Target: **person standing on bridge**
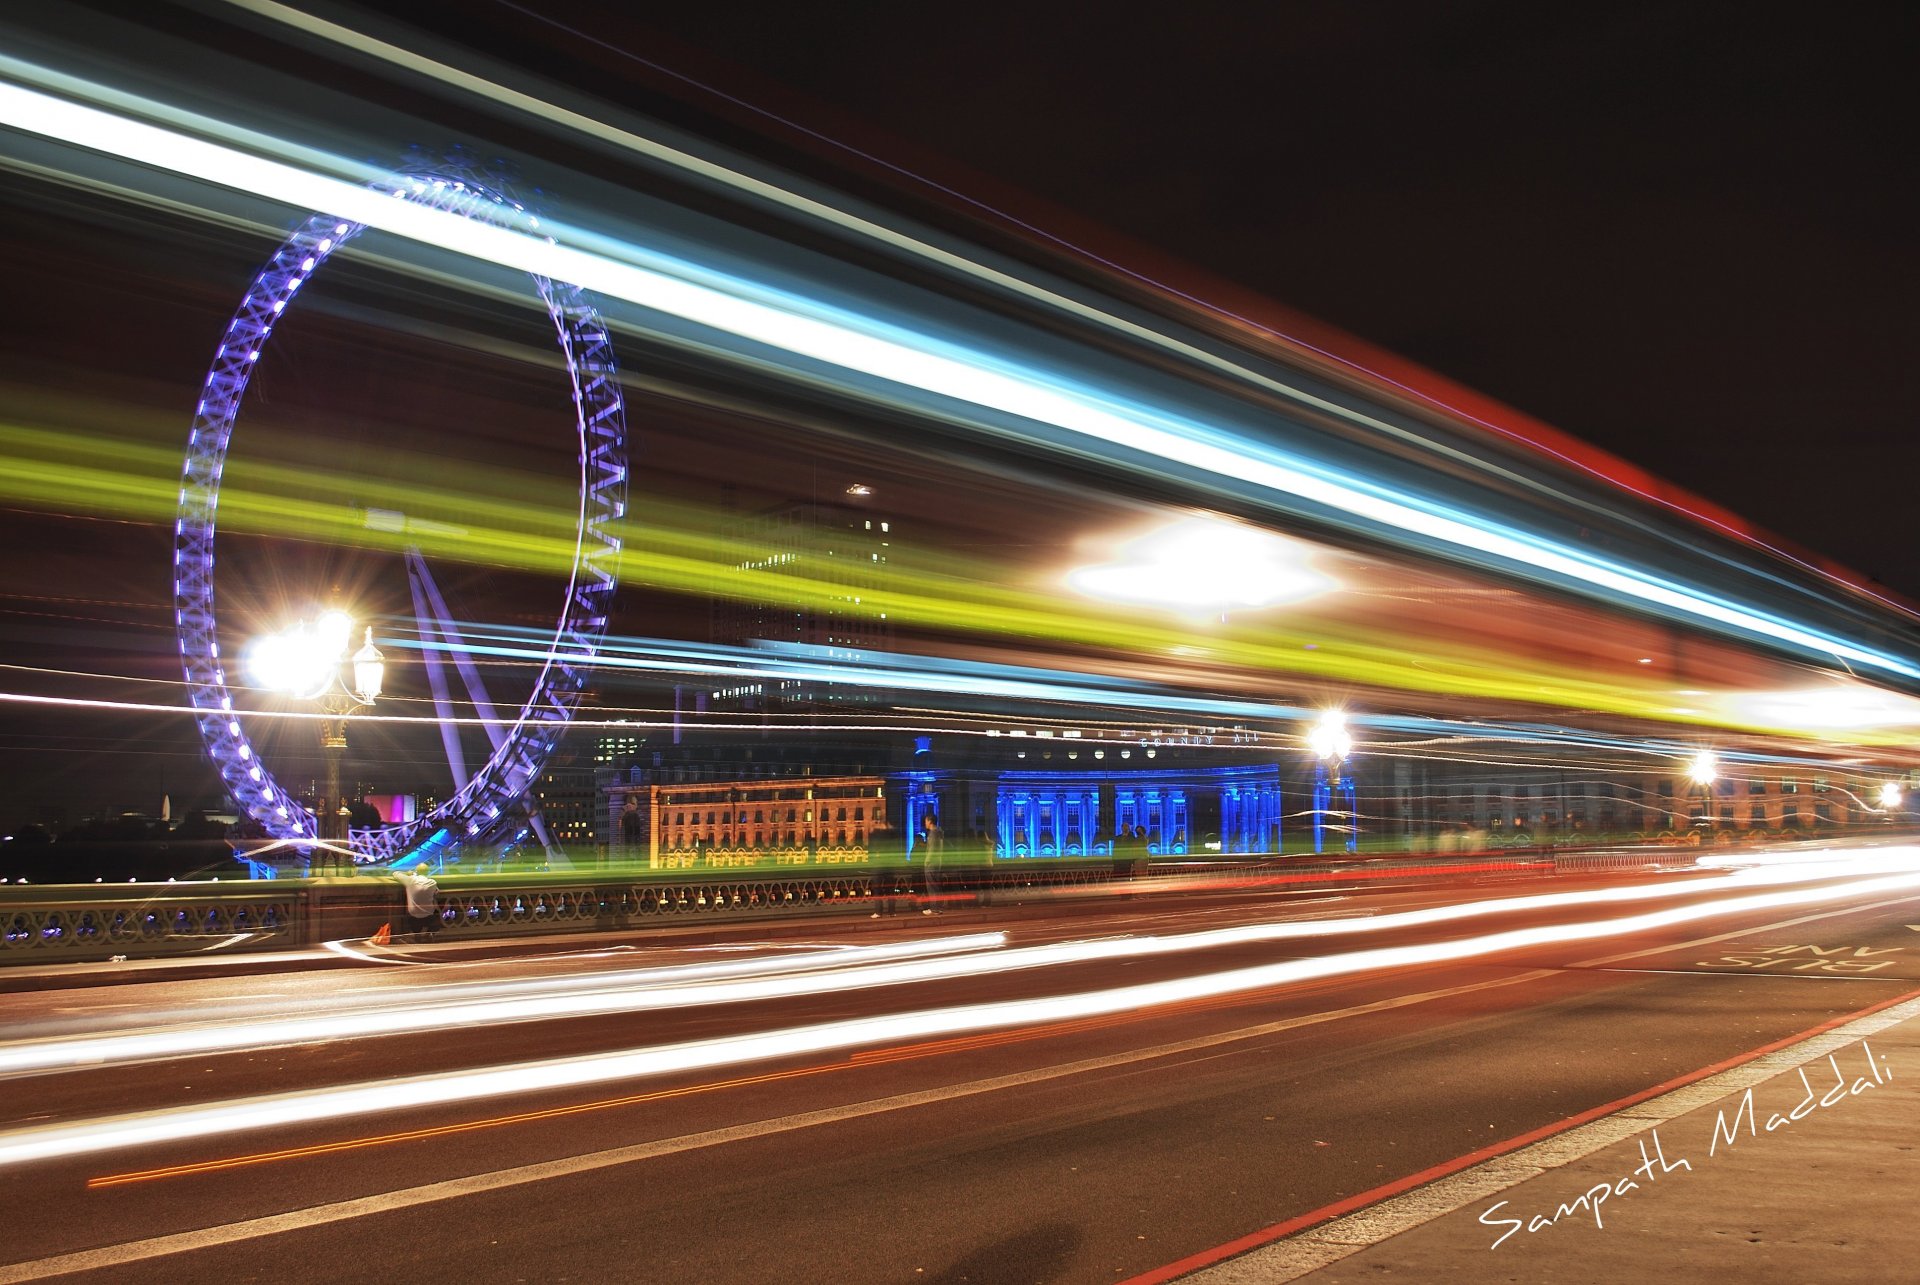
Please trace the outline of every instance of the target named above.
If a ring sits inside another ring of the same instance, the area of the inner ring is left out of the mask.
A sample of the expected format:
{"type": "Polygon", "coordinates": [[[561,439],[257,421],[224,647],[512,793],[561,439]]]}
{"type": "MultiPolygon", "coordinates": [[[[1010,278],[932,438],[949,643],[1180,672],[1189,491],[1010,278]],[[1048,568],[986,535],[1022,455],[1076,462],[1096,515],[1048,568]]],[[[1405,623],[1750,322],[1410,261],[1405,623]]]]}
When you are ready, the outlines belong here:
{"type": "Polygon", "coordinates": [[[620,817],[620,834],[622,847],[629,853],[640,845],[642,840],[643,818],[638,808],[637,801],[634,797],[629,796],[620,817]]]}
{"type": "Polygon", "coordinates": [[[923,878],[926,904],[921,912],[928,915],[939,913],[935,904],[938,894],[939,871],[944,857],[944,836],[935,814],[930,810],[922,815],[922,832],[918,846],[922,854],[923,878]]]}

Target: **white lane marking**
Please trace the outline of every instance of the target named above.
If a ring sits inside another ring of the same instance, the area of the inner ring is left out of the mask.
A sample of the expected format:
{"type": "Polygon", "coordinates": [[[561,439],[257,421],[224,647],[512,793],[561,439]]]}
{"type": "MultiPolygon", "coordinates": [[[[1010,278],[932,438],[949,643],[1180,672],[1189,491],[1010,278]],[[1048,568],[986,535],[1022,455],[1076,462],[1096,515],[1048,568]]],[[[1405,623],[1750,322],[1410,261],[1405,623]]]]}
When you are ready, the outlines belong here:
{"type": "Polygon", "coordinates": [[[0,1266],[0,1285],[10,1285],[204,1249],[627,1164],[647,1159],[1009,1089],[1258,1038],[1298,1028],[1556,976],[1560,970],[1542,969],[1377,1001],[1136,1050],[953,1085],[490,1172],[213,1227],[0,1266]]]}
{"type": "Polygon", "coordinates": [[[1730,1094],[1739,1092],[1920,1015],[1920,998],[1914,998],[1576,1128],[1260,1248],[1180,1278],[1191,1285],[1276,1285],[1297,1279],[1379,1243],[1668,1122],[1730,1094]]]}

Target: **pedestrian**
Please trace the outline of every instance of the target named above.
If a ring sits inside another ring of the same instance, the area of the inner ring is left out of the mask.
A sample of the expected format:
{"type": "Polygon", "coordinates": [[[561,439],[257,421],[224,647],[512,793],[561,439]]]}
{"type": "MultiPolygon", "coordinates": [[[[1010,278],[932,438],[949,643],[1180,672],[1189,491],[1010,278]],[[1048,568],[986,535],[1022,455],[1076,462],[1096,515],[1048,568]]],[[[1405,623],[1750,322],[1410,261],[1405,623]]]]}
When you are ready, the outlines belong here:
{"type": "Polygon", "coordinates": [[[437,911],[437,883],[424,868],[415,868],[396,872],[396,877],[402,884],[404,889],[409,931],[418,939],[425,939],[440,928],[440,920],[437,911]]]}
{"type": "Polygon", "coordinates": [[[930,810],[922,815],[922,832],[919,845],[922,855],[923,879],[926,903],[921,912],[929,916],[938,912],[934,904],[938,895],[939,872],[944,856],[944,837],[935,814],[930,810]]]}

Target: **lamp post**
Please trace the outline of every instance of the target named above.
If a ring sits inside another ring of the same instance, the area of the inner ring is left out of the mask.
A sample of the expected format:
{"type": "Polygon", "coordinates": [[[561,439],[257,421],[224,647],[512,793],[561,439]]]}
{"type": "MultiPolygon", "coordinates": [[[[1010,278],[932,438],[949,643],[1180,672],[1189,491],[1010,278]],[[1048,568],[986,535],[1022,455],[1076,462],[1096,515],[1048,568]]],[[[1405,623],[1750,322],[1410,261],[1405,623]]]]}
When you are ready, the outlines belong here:
{"type": "Polygon", "coordinates": [[[263,687],[318,704],[321,714],[321,743],[325,765],[325,794],[315,802],[319,838],[337,843],[347,839],[348,810],[341,792],[341,766],[348,743],[346,726],[353,712],[373,705],[383,689],[384,657],[373,644],[371,626],[365,629],[363,645],[349,656],[347,651],[355,623],[345,612],[332,609],[311,625],[303,620],[278,634],[258,638],[247,653],[251,674],[263,687]]]}
{"type": "Polygon", "coordinates": [[[1324,849],[1324,828],[1335,791],[1339,791],[1345,803],[1347,820],[1345,850],[1352,853],[1357,850],[1357,808],[1355,784],[1345,769],[1345,760],[1352,753],[1353,744],[1343,711],[1330,709],[1323,713],[1307,734],[1307,744],[1316,761],[1312,823],[1315,854],[1321,854],[1324,849]]]}
{"type": "Polygon", "coordinates": [[[1714,787],[1719,775],[1718,757],[1712,750],[1702,750],[1689,762],[1687,770],[1688,779],[1701,788],[1705,795],[1706,827],[1710,834],[1718,830],[1718,810],[1714,787]]]}

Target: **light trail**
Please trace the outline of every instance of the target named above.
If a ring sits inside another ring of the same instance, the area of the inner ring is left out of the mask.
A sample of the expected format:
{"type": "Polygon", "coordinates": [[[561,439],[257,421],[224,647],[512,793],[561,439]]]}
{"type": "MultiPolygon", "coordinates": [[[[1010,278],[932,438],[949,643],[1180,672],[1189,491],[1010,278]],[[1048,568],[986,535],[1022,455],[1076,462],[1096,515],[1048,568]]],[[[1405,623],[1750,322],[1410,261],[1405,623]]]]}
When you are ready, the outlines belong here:
{"type": "MultiPolygon", "coordinates": [[[[1920,679],[1920,664],[1505,526],[1428,499],[1399,493],[1159,409],[1117,398],[1003,358],[750,282],[623,246],[619,253],[649,258],[652,268],[596,251],[462,218],[350,182],[18,85],[0,83],[0,125],[306,209],[321,210],[410,240],[603,293],[713,330],[865,376],[1042,424],[1130,453],[1286,496],[1360,530],[1396,532],[1592,595],[1677,613],[1749,637],[1911,679],[1920,679]]],[[[5,62],[16,76],[39,71],[11,58],[5,62]]],[[[81,83],[62,77],[70,93],[81,83]]]]}
{"type": "MultiPolygon", "coordinates": [[[[561,976],[435,983],[395,993],[383,990],[301,1000],[302,1006],[361,1007],[395,1010],[418,1019],[437,1008],[465,1012],[479,1004],[513,998],[543,1003],[572,992],[619,991],[648,994],[697,985],[766,975],[819,973],[881,962],[996,949],[1008,943],[1004,930],[875,945],[839,945],[778,956],[638,969],[613,969],[561,976]]],[[[86,1057],[62,1058],[58,1052],[89,1041],[132,1041],[125,1045],[93,1045],[124,1050],[126,1057],[109,1052],[109,1060],[136,1060],[193,1051],[193,1040],[208,1050],[251,1046],[252,1041],[234,1038],[277,1030],[276,1023],[259,1021],[265,1005],[237,999],[221,1005],[227,1016],[217,1021],[205,1020],[203,1011],[195,1011],[188,1022],[161,1028],[126,1030],[102,1034],[27,1037],[0,1042],[0,1076],[85,1064],[86,1057]],[[174,1037],[178,1044],[150,1043],[157,1037],[174,1037]],[[247,1010],[242,1016],[231,1014],[237,1004],[247,1010]]],[[[136,1014],[110,1014],[107,1019],[150,1023],[159,1015],[150,1010],[136,1014]]],[[[348,956],[369,962],[402,963],[348,950],[348,956]]],[[[424,1023],[422,1030],[459,1025],[453,1020],[424,1023]]],[[[310,1016],[295,1021],[326,1022],[340,1019],[310,1016]]],[[[372,1028],[366,1034],[405,1033],[372,1028]]],[[[329,950],[347,943],[324,943],[329,950]]],[[[265,1043],[300,1041],[265,1039],[265,1043]]]]}
{"type": "Polygon", "coordinates": [[[1920,892],[1920,873],[1910,872],[1822,887],[1753,894],[1606,920],[1517,929],[1465,939],[1383,948],[1249,967],[1166,981],[1030,999],[959,1006],[839,1021],[654,1047],[385,1080],[0,1132],[0,1166],[342,1119],[368,1114],[575,1088],[893,1043],[939,1039],[1015,1026],[1071,1021],[1357,973],[1454,961],[1546,945],[1628,935],[1710,918],[1889,893],[1920,892]]]}
{"type": "MultiPolygon", "coordinates": [[[[397,996],[397,1006],[343,1015],[294,1017],[0,1044],[0,1074],[12,1075],[284,1045],[418,1033],[430,1030],[807,997],[852,990],[971,978],[1013,971],[1127,959],[1155,958],[1249,944],[1381,933],[1517,913],[1622,904],[1744,889],[1824,881],[1895,867],[1920,879],[1920,847],[1878,849],[1873,855],[1823,854],[1826,859],[1734,872],[1701,881],[1641,885],[1478,901],[1369,917],[1248,924],[1165,937],[1118,937],[999,949],[1004,933],[943,950],[938,957],[856,962],[818,975],[793,968],[783,975],[661,985],[645,973],[626,985],[609,979],[585,993],[567,994],[563,983],[511,998],[468,997],[440,1003],[422,1003],[417,996],[397,996]]],[[[900,946],[900,956],[928,953],[900,946]]]]}
{"type": "MultiPolygon", "coordinates": [[[[1246,364],[873,221],[511,87],[272,0],[226,0],[238,8],[553,125],[673,167],[789,211],[822,222],[1153,347],[1360,426],[1408,442],[1566,506],[1606,515],[1610,511],[1585,497],[1351,407],[1321,398],[1246,364]]],[[[1911,619],[1920,613],[1853,576],[1843,576],[1764,539],[1745,524],[1727,520],[1691,496],[1687,504],[1621,476],[1617,462],[1604,469],[1592,461],[1601,455],[1590,448],[1577,452],[1481,416],[1422,387],[1156,279],[971,196],[736,97],[722,93],[729,101],[908,177],[1164,294],[1231,320],[1290,347],[1321,357],[1434,407],[1445,414],[1513,441],[1621,490],[1760,549],[1911,619]]],[[[720,91],[544,15],[513,5],[540,20],[715,94],[720,91]]]]}
{"type": "MultiPolygon", "coordinates": [[[[473,479],[411,502],[401,485],[254,462],[237,465],[222,489],[221,526],[225,531],[305,539],[396,553],[413,547],[434,557],[563,574],[571,571],[574,535],[543,529],[538,510],[486,496],[473,479]],[[406,519],[389,524],[370,521],[365,503],[407,510],[406,519]],[[432,514],[463,517],[460,524],[419,518],[422,505],[432,514]]],[[[1317,621],[1309,632],[1288,627],[1209,631],[1205,649],[1214,662],[1405,690],[1492,697],[1676,722],[1713,722],[1712,709],[1675,714],[1671,695],[1635,678],[1545,669],[1532,659],[1428,636],[1417,658],[1407,655],[1406,638],[1317,621]]],[[[910,568],[888,566],[864,592],[865,606],[903,628],[924,627],[1159,655],[1191,644],[1194,635],[1161,621],[1021,587],[1015,576],[921,553],[910,568]]],[[[176,453],[121,438],[0,424],[0,498],[66,514],[78,507],[169,522],[175,519],[179,484],[176,453]]],[[[617,572],[622,583],[832,612],[843,608],[844,585],[787,568],[742,568],[756,549],[722,534],[714,513],[683,504],[652,504],[649,520],[628,519],[610,528],[622,545],[617,572]]],[[[502,650],[473,647],[481,657],[545,662],[550,642],[522,639],[502,650]]],[[[671,670],[646,656],[601,652],[600,666],[671,670]]],[[[414,476],[421,468],[385,457],[370,466],[377,475],[414,476]]]]}

